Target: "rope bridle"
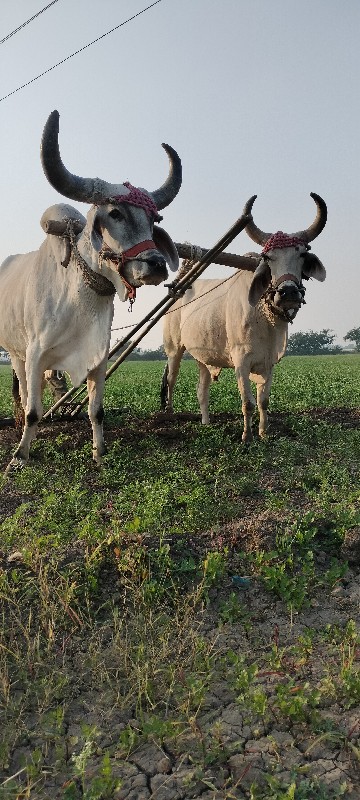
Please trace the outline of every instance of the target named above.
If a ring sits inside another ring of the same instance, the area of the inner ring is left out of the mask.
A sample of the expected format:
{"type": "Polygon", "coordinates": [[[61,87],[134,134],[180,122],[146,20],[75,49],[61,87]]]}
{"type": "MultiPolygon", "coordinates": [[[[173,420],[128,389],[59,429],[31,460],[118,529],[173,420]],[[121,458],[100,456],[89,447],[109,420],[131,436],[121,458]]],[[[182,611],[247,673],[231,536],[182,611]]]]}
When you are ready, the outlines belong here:
{"type": "Polygon", "coordinates": [[[152,240],[144,240],[120,254],[117,254],[108,247],[104,245],[99,252],[99,260],[108,260],[116,265],[118,273],[128,292],[128,297],[131,308],[136,298],[136,288],[131,285],[126,279],[123,274],[123,270],[127,261],[135,259],[141,253],[147,250],[157,249],[155,242],[152,240]]]}
{"type": "Polygon", "coordinates": [[[296,276],[290,273],[286,273],[279,278],[267,288],[261,298],[268,307],[273,315],[287,322],[292,324],[296,315],[299,310],[301,305],[306,303],[304,298],[306,290],[302,282],[298,280],[296,276]],[[301,296],[300,305],[291,316],[288,311],[278,306],[273,302],[275,294],[277,293],[279,285],[286,281],[290,281],[295,284],[301,296]]]}
{"type": "MultiPolygon", "coordinates": [[[[64,258],[61,263],[66,269],[72,254],[81,271],[85,284],[100,296],[110,296],[114,295],[116,291],[114,285],[104,276],[91,269],[78,250],[76,234],[74,228],[74,221],[69,219],[67,223],[66,230],[63,235],[66,249],[64,258]]],[[[119,275],[128,293],[128,297],[131,310],[136,298],[136,288],[129,283],[123,274],[123,270],[127,261],[135,259],[141,253],[150,249],[157,249],[155,242],[152,240],[145,240],[119,254],[117,254],[108,247],[104,245],[99,252],[98,257],[99,265],[102,260],[108,260],[115,264],[119,275]]]]}
{"type": "MultiPolygon", "coordinates": [[[[287,322],[292,323],[301,305],[306,303],[304,296],[306,291],[302,282],[292,273],[286,273],[281,276],[267,288],[261,298],[268,307],[273,315],[278,317],[287,322]],[[282,309],[273,302],[274,297],[280,285],[286,281],[290,281],[295,284],[301,297],[300,306],[291,317],[287,310],[282,309]]],[[[273,249],[281,249],[290,247],[294,247],[298,249],[299,245],[303,246],[308,250],[311,248],[305,240],[296,236],[290,236],[282,231],[278,231],[269,237],[264,246],[261,255],[266,262],[268,252],[273,249]]]]}

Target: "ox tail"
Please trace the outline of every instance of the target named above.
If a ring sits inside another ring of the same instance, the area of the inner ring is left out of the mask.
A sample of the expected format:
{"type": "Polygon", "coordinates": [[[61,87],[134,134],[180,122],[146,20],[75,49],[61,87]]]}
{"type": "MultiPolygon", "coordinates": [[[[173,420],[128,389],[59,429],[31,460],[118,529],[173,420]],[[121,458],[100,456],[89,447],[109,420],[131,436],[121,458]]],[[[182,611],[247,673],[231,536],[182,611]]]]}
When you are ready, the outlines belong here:
{"type": "Polygon", "coordinates": [[[161,410],[164,411],[166,410],[168,398],[168,377],[169,367],[167,363],[163,373],[161,384],[160,396],[161,406],[161,410]]]}

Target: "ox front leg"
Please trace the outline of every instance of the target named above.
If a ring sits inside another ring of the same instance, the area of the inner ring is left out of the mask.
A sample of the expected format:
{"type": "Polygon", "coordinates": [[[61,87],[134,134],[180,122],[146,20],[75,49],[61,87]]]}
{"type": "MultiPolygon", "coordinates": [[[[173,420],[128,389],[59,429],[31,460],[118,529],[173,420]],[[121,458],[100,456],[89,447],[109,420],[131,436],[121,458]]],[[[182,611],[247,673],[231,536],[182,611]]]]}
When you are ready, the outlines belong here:
{"type": "Polygon", "coordinates": [[[103,432],[103,420],[104,416],[103,399],[105,376],[107,365],[106,359],[102,364],[88,374],[87,383],[89,399],[88,408],[88,413],[92,428],[93,438],[93,459],[99,467],[101,466],[102,458],[105,452],[105,446],[103,432]]]}
{"type": "Polygon", "coordinates": [[[252,426],[252,417],[255,407],[255,400],[252,393],[250,378],[250,372],[245,359],[242,363],[235,367],[235,369],[238,386],[242,401],[242,409],[244,424],[244,428],[242,436],[242,441],[245,443],[250,443],[253,439],[252,426]]]}
{"type": "Polygon", "coordinates": [[[257,384],[257,403],[259,414],[259,435],[262,439],[266,437],[268,429],[268,408],[273,374],[271,369],[270,375],[261,379],[257,384]]]}
{"type": "Polygon", "coordinates": [[[197,396],[200,407],[202,418],[202,424],[210,424],[209,411],[209,389],[211,381],[211,374],[208,368],[202,362],[197,362],[199,369],[199,379],[197,387],[197,396]]]}

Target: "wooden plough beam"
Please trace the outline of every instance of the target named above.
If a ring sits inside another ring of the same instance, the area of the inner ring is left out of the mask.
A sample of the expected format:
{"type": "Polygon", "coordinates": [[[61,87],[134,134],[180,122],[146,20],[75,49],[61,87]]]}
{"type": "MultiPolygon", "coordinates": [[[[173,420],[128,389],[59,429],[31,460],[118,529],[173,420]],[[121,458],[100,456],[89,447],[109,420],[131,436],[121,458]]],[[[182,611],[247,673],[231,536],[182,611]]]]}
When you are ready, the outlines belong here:
{"type": "MultiPolygon", "coordinates": [[[[254,272],[257,265],[254,262],[254,256],[242,256],[225,252],[220,252],[218,255],[213,257],[211,263],[254,272]]],[[[181,259],[193,259],[193,252],[201,253],[201,258],[205,257],[209,251],[203,248],[187,243],[175,243],[176,248],[181,259]]]]}
{"type": "MultiPolygon", "coordinates": [[[[107,380],[134,349],[149,331],[184,293],[211,263],[218,263],[228,266],[254,271],[257,265],[257,258],[249,256],[239,256],[222,252],[231,242],[246,226],[252,219],[251,215],[243,214],[218,242],[211,249],[196,248],[197,252],[201,251],[201,257],[183,277],[176,279],[171,283],[166,285],[168,289],[168,295],[163,298],[142,321],[132,328],[130,333],[123,337],[109,352],[108,358],[112,358],[131,338],[131,343],[112,364],[106,372],[105,380],[107,380]],[[138,336],[133,340],[134,334],[140,332],[138,336]]],[[[88,397],[85,383],[79,387],[73,387],[43,415],[43,419],[49,419],[60,407],[72,406],[68,416],[76,417],[88,402],[88,397]]],[[[192,259],[195,248],[191,244],[175,244],[181,258],[192,259]]]]}

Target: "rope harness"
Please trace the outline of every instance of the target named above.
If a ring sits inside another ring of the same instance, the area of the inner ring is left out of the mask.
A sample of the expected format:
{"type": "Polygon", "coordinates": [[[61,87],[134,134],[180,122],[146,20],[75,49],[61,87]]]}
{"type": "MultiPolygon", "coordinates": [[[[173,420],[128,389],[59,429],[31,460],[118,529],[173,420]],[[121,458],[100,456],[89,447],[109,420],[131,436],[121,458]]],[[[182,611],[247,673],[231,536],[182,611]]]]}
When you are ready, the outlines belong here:
{"type": "MultiPolygon", "coordinates": [[[[281,276],[267,288],[261,298],[268,307],[274,316],[282,319],[287,322],[292,323],[299,309],[295,309],[291,317],[288,311],[277,306],[273,301],[279,286],[286,281],[290,281],[295,284],[301,297],[300,305],[305,304],[304,296],[306,291],[302,282],[292,273],[286,273],[281,276]]],[[[281,231],[277,231],[276,233],[272,234],[266,242],[261,254],[264,259],[267,260],[267,253],[273,249],[279,249],[293,247],[298,248],[299,245],[304,246],[308,251],[312,248],[301,238],[289,235],[281,231]]]]}
{"type": "MultiPolygon", "coordinates": [[[[61,263],[67,269],[72,253],[81,271],[85,284],[100,296],[113,296],[116,291],[112,283],[105,277],[93,271],[78,251],[74,220],[68,219],[63,237],[65,244],[65,256],[61,263]]],[[[107,260],[116,265],[117,271],[127,291],[131,310],[136,298],[136,288],[129,283],[124,276],[123,272],[126,262],[137,258],[140,253],[150,249],[158,250],[154,240],[145,240],[119,254],[104,245],[98,253],[98,262],[101,267],[101,260],[107,260]]],[[[155,203],[151,197],[143,191],[125,181],[124,185],[128,190],[128,194],[118,195],[107,199],[106,202],[116,205],[127,203],[144,209],[149,219],[154,219],[157,223],[162,220],[155,203]]]]}
{"type": "Polygon", "coordinates": [[[101,296],[111,296],[115,294],[115,288],[111,282],[105,277],[93,271],[88,265],[79,252],[77,247],[77,243],[73,220],[69,219],[67,223],[66,230],[64,237],[66,249],[66,254],[64,259],[61,263],[66,269],[72,253],[82,273],[83,279],[86,285],[101,296]]]}
{"type": "MultiPolygon", "coordinates": [[[[72,253],[81,271],[84,281],[91,289],[101,296],[110,296],[115,294],[116,290],[112,283],[104,276],[93,271],[79,252],[75,233],[73,220],[68,220],[65,233],[63,234],[66,250],[64,259],[61,263],[65,268],[68,266],[72,253]]],[[[126,279],[123,274],[123,270],[126,262],[134,259],[141,253],[150,249],[158,250],[154,240],[144,240],[118,255],[108,247],[103,246],[99,252],[98,257],[99,264],[104,260],[108,260],[115,264],[119,275],[127,290],[131,310],[136,298],[136,288],[131,285],[126,279]]]]}
{"type": "MultiPolygon", "coordinates": [[[[265,317],[270,324],[274,325],[277,318],[292,324],[299,309],[295,309],[292,315],[286,310],[276,305],[273,301],[279,287],[282,282],[289,281],[294,282],[301,296],[301,305],[306,303],[304,298],[306,289],[301,281],[292,273],[285,273],[267,288],[261,298],[258,305],[260,313],[265,317]]],[[[308,250],[312,248],[303,240],[297,237],[292,237],[279,230],[268,239],[262,251],[261,256],[266,259],[268,251],[277,248],[281,248],[296,247],[300,245],[305,246],[308,250]]],[[[198,258],[202,257],[196,252],[201,249],[192,245],[194,251],[189,259],[183,259],[179,272],[177,280],[184,276],[194,264],[198,258]]],[[[210,293],[216,288],[231,279],[233,275],[223,281],[197,297],[183,304],[185,306],[189,305],[210,293]]],[[[173,309],[167,312],[169,315],[177,309],[173,309]]],[[[305,280],[309,279],[304,276],[305,280]]]]}

